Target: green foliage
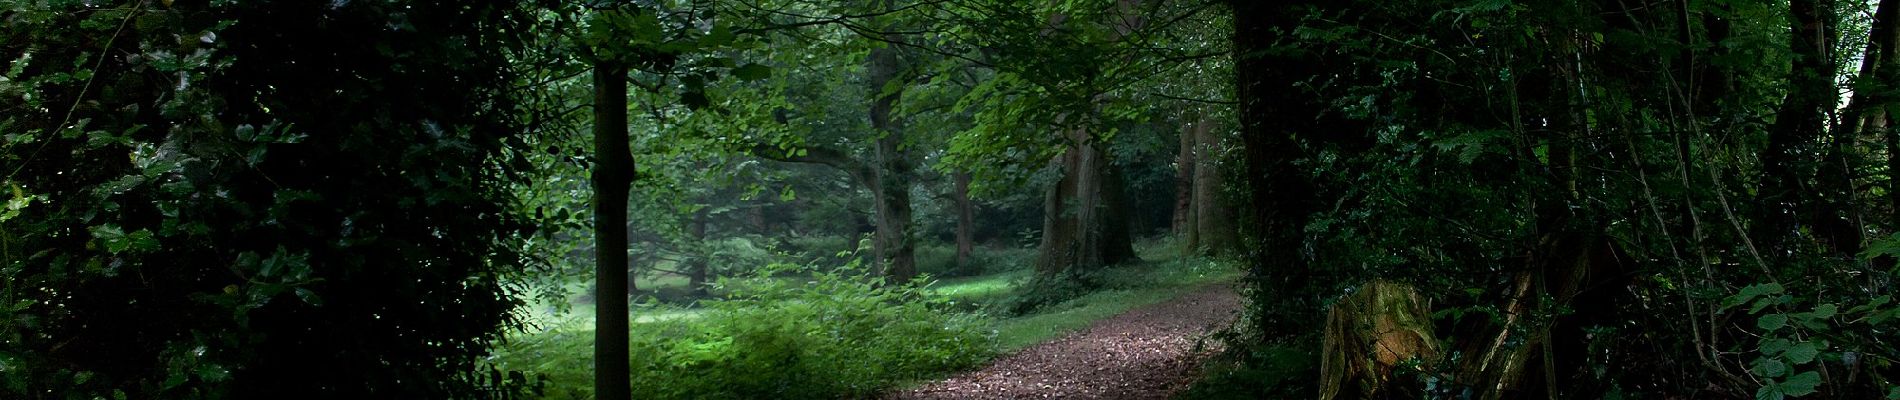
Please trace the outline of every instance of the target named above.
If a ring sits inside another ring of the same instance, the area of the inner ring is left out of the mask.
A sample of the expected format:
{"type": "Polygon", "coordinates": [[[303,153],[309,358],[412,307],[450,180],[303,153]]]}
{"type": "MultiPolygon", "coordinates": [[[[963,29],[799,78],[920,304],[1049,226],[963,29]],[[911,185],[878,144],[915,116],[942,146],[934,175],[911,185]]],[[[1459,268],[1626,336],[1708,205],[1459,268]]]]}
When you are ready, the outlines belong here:
{"type": "Polygon", "coordinates": [[[1103,288],[1099,273],[1093,272],[1077,272],[1051,276],[1038,275],[1033,277],[1014,295],[991,307],[994,311],[1003,316],[1020,316],[1097,291],[1103,288]]]}
{"type": "Polygon", "coordinates": [[[966,265],[958,266],[956,262],[954,244],[922,244],[917,247],[917,260],[919,272],[942,278],[952,278],[991,275],[1030,268],[1034,254],[1026,249],[1004,249],[978,248],[970,257],[966,265]]]}
{"type": "MultiPolygon", "coordinates": [[[[1314,378],[1320,375],[1316,343],[1290,343],[1265,346],[1248,346],[1246,351],[1224,352],[1206,361],[1201,377],[1174,398],[1195,399],[1231,400],[1274,398],[1302,398],[1315,396],[1319,389],[1314,378]]],[[[1245,342],[1232,342],[1233,337],[1219,336],[1217,338],[1239,345],[1245,342]]]]}
{"type": "MultiPolygon", "coordinates": [[[[1863,304],[1844,309],[1835,303],[1814,303],[1813,297],[1790,292],[1777,282],[1745,286],[1722,301],[1720,310],[1736,310],[1755,317],[1751,332],[1758,340],[1747,371],[1763,382],[1754,395],[1759,399],[1777,399],[1813,395],[1822,384],[1821,363],[1829,361],[1843,361],[1853,365],[1888,365],[1896,361],[1894,349],[1877,338],[1891,331],[1900,317],[1900,306],[1894,305],[1892,295],[1884,294],[1872,297],[1863,304]]],[[[1872,248],[1878,249],[1893,243],[1875,243],[1872,248]]]]}
{"type": "Polygon", "coordinates": [[[290,395],[341,398],[428,398],[501,394],[491,385],[523,383],[476,372],[475,363],[504,329],[518,325],[511,311],[520,302],[506,283],[536,262],[518,252],[530,227],[507,189],[519,168],[507,147],[520,142],[506,56],[519,44],[520,4],[425,1],[356,2],[0,1],[0,59],[6,59],[0,93],[0,184],[9,193],[0,216],[0,375],[0,398],[269,398],[290,395]]]}
{"type": "MultiPolygon", "coordinates": [[[[1790,43],[1790,3],[1686,2],[1664,9],[1594,2],[1430,0],[1402,2],[1228,2],[1236,16],[1242,119],[1250,172],[1255,249],[1248,328],[1257,344],[1309,334],[1327,299],[1369,279],[1403,280],[1427,293],[1450,354],[1435,389],[1472,384],[1484,398],[1492,382],[1454,382],[1510,362],[1473,362],[1473,348],[1510,352],[1548,343],[1552,349],[1522,367],[1525,391],[1554,390],[1555,397],[1602,398],[1634,394],[1669,397],[1756,393],[1765,398],[1821,395],[1858,398],[1884,395],[1893,376],[1889,295],[1893,292],[1892,241],[1873,241],[1856,261],[1861,234],[1890,234],[1896,227],[1886,213],[1887,166],[1874,164],[1887,151],[1854,141],[1866,133],[1818,125],[1811,139],[1772,139],[1773,124],[1802,118],[1779,106],[1800,90],[1792,65],[1803,58],[1790,43]],[[1783,179],[1811,198],[1788,200],[1764,192],[1783,179]],[[1764,155],[1792,148],[1788,174],[1777,175],[1764,155]],[[1712,382],[1710,387],[1683,387],[1679,382],[1712,382]],[[1782,218],[1801,221],[1770,229],[1782,218]]],[[[1841,46],[1820,54],[1857,54],[1861,49],[1841,46]]]]}
{"type": "Polygon", "coordinates": [[[1240,265],[1229,260],[1214,260],[1195,258],[1168,262],[1146,263],[1111,267],[1087,275],[1088,283],[1071,282],[1069,287],[1056,289],[1063,292],[1053,295],[1034,294],[1038,290],[1052,289],[1030,285],[1036,278],[1028,276],[1020,277],[1012,295],[993,300],[983,306],[994,313],[1023,308],[1023,304],[1033,299],[1040,305],[1017,317],[1003,320],[996,326],[998,341],[1004,349],[1019,349],[1087,327],[1095,321],[1111,317],[1141,306],[1163,302],[1194,290],[1204,290],[1205,286],[1234,281],[1241,275],[1240,265]],[[1094,286],[1084,290],[1082,286],[1094,286]]]}
{"type": "MultiPolygon", "coordinates": [[[[696,316],[637,324],[631,334],[635,397],[646,399],[742,398],[824,399],[866,396],[907,381],[974,366],[991,356],[994,346],[986,320],[973,315],[946,311],[948,299],[917,284],[889,287],[853,268],[824,271],[780,265],[718,282],[715,290],[726,293],[727,298],[703,302],[704,310],[696,316]]],[[[508,343],[496,360],[505,368],[530,370],[548,374],[551,399],[585,399],[591,378],[588,334],[572,324],[508,343]]]]}

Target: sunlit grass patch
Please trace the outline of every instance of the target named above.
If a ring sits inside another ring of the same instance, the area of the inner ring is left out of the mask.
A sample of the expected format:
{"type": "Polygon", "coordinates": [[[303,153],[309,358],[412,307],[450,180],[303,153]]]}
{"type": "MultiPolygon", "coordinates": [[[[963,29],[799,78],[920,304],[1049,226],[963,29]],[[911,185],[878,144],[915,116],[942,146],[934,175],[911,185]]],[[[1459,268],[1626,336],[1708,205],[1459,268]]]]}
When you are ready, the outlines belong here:
{"type": "Polygon", "coordinates": [[[996,327],[999,346],[1006,351],[1016,350],[1061,336],[1087,327],[1096,321],[1118,315],[1135,308],[1158,303],[1177,297],[1208,284],[1233,281],[1241,275],[1239,269],[1229,263],[1190,258],[1185,262],[1159,262],[1113,268],[1102,272],[1103,289],[1051,305],[1026,315],[1000,320],[996,327]]]}
{"type": "Polygon", "coordinates": [[[1024,281],[1030,277],[1032,271],[1026,270],[1015,270],[995,274],[958,278],[942,279],[930,286],[932,291],[949,297],[954,301],[961,303],[984,303],[1008,296],[1024,281]]]}

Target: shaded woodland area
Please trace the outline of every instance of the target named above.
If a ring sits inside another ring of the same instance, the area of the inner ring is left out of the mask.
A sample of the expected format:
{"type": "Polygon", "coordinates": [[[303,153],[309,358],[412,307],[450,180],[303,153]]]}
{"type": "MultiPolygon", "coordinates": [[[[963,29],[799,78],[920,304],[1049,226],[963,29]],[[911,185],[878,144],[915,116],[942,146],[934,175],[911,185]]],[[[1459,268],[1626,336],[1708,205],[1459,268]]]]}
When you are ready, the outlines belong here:
{"type": "Polygon", "coordinates": [[[1193,378],[1140,393],[1094,389],[1042,394],[1082,398],[1803,398],[1900,400],[1900,188],[1900,138],[1888,118],[1900,109],[1900,0],[1072,0],[206,1],[164,0],[0,0],[0,399],[306,398],[582,399],[677,398],[907,398],[925,387],[946,398],[993,398],[955,391],[964,374],[1005,365],[1098,331],[1123,336],[1188,301],[1241,305],[1238,312],[1171,313],[1223,320],[1192,346],[1174,329],[1166,375],[1193,378]]]}

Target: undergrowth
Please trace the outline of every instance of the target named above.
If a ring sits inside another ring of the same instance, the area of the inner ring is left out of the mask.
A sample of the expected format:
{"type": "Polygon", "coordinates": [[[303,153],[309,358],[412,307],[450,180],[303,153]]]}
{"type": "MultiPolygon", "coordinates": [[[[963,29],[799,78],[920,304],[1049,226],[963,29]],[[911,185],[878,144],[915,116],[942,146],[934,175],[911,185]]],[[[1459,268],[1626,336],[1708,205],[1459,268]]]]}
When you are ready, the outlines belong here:
{"type": "MultiPolygon", "coordinates": [[[[698,317],[662,320],[634,325],[630,343],[635,398],[648,399],[731,398],[823,399],[865,396],[906,381],[974,367],[992,355],[995,348],[989,321],[973,313],[944,312],[949,300],[918,285],[886,286],[862,277],[854,267],[822,272],[779,264],[740,278],[724,279],[716,283],[728,298],[705,301],[698,317]],[[809,272],[810,279],[801,281],[774,278],[788,272],[809,272]]],[[[502,346],[492,361],[504,370],[527,370],[543,374],[548,383],[545,399],[586,399],[592,397],[592,336],[584,321],[575,319],[541,334],[527,335],[502,346]]]]}
{"type": "MultiPolygon", "coordinates": [[[[1192,258],[1135,263],[1055,278],[1037,278],[1029,265],[1034,251],[995,249],[980,254],[963,272],[978,271],[982,274],[938,280],[922,279],[910,286],[879,286],[850,256],[842,269],[776,265],[713,283],[719,299],[701,300],[697,307],[658,302],[640,305],[630,337],[636,399],[729,398],[818,399],[865,397],[903,385],[977,367],[996,354],[1050,340],[1137,307],[1163,302],[1208,284],[1237,280],[1240,269],[1229,261],[1192,258]]],[[[592,319],[588,312],[545,321],[543,331],[513,335],[490,360],[498,369],[539,375],[545,382],[544,399],[588,399],[592,397],[592,319]]],[[[1143,247],[1165,249],[1165,242],[1143,247]]]]}

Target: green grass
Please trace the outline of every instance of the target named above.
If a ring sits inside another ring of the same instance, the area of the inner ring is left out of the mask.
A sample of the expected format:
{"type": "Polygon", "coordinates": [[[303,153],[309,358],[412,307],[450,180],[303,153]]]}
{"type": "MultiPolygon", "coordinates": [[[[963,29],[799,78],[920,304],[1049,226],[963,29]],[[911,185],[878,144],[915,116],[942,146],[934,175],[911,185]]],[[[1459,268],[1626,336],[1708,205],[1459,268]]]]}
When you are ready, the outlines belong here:
{"type": "MultiPolygon", "coordinates": [[[[974,260],[981,264],[956,269],[974,275],[934,279],[926,290],[949,299],[953,308],[943,313],[977,313],[991,315],[989,330],[994,335],[995,352],[983,357],[1015,351],[1083,329],[1097,321],[1137,308],[1170,300],[1208,284],[1235,281],[1241,274],[1239,267],[1230,262],[1197,258],[1181,258],[1172,241],[1166,239],[1139,243],[1136,250],[1146,261],[1084,273],[1077,283],[1064,284],[1038,281],[1030,265],[1035,253],[1029,249],[980,249],[974,260]],[[1033,299],[1035,307],[1012,307],[1023,304],[1024,299],[1033,299]]],[[[511,335],[511,340],[524,340],[542,356],[517,355],[515,366],[530,359],[544,359],[533,369],[547,369],[555,375],[566,374],[561,380],[584,381],[586,359],[590,352],[594,309],[591,304],[574,304],[564,313],[553,313],[550,306],[536,307],[531,317],[547,330],[511,335]]],[[[671,300],[667,306],[637,307],[631,321],[641,325],[680,320],[694,322],[706,317],[708,310],[671,300]]],[[[683,276],[660,274],[637,281],[641,290],[683,290],[687,282],[683,276]]],[[[562,286],[571,294],[585,293],[586,282],[570,282],[562,286]]],[[[936,251],[929,258],[953,258],[953,254],[936,251]]],[[[805,277],[787,276],[780,278],[801,283],[805,277]]],[[[931,260],[939,264],[947,260],[931,260]]]]}
{"type": "Polygon", "coordinates": [[[1031,277],[1032,271],[1025,269],[1015,270],[970,277],[940,279],[930,286],[933,291],[950,297],[959,303],[976,304],[986,304],[1001,300],[1015,293],[1017,286],[1031,277]]]}
{"type": "MultiPolygon", "coordinates": [[[[1101,288],[1078,297],[1040,308],[1028,314],[998,319],[994,328],[1002,351],[1014,351],[1085,328],[1096,321],[1118,315],[1135,308],[1158,303],[1177,297],[1205,284],[1235,281],[1240,275],[1239,268],[1228,263],[1200,258],[1181,258],[1172,237],[1138,242],[1137,251],[1146,261],[1130,265],[1112,267],[1097,273],[1101,288]]],[[[929,287],[931,291],[951,297],[959,310],[981,311],[1023,293],[1034,274],[1028,265],[1035,255],[1032,249],[980,249],[979,261],[996,263],[979,268],[990,273],[982,275],[937,279],[929,287]]],[[[661,307],[635,310],[631,322],[638,323],[697,317],[702,311],[692,308],[661,307]]],[[[637,283],[642,290],[684,289],[688,281],[682,276],[662,273],[652,277],[641,277],[637,283]]],[[[591,320],[595,311],[589,304],[575,304],[565,315],[536,314],[543,320],[575,318],[591,320]]],[[[569,293],[583,293],[587,286],[583,281],[568,284],[569,293]]],[[[591,331],[592,324],[567,324],[567,329],[584,326],[591,331]]]]}
{"type": "Polygon", "coordinates": [[[1135,308],[1163,302],[1183,295],[1202,286],[1218,282],[1232,282],[1240,276],[1240,270],[1226,263],[1195,259],[1182,262],[1170,261],[1118,267],[1103,271],[1103,287],[1096,291],[1043,308],[1026,315],[999,320],[996,329],[999,346],[1006,351],[1013,351],[1056,338],[1068,333],[1085,328],[1096,321],[1118,315],[1135,308]]]}

